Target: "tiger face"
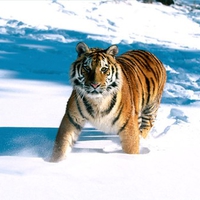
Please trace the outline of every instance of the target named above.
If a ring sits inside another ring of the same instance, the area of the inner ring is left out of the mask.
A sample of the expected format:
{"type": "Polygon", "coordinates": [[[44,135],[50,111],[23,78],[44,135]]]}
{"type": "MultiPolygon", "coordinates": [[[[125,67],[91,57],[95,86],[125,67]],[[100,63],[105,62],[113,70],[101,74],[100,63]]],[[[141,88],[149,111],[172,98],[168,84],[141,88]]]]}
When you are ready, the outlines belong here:
{"type": "Polygon", "coordinates": [[[78,52],[78,57],[76,61],[72,64],[70,76],[71,76],[71,81],[74,88],[82,97],[86,95],[92,98],[102,97],[111,93],[115,93],[119,90],[120,84],[120,73],[115,58],[116,53],[117,54],[118,50],[117,46],[114,45],[105,50],[96,48],[90,48],[84,43],[79,43],[76,48],[77,54],[78,52]]]}

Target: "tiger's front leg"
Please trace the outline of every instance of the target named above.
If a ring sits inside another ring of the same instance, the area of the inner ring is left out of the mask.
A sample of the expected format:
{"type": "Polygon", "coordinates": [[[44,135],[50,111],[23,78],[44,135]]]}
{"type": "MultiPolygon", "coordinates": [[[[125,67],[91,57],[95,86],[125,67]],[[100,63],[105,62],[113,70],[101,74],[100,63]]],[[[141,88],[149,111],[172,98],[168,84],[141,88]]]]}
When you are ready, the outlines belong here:
{"type": "Polygon", "coordinates": [[[50,162],[57,162],[63,160],[66,156],[68,152],[70,152],[79,135],[81,131],[81,126],[77,124],[75,126],[71,121],[73,120],[69,114],[66,113],[63,118],[59,128],[58,131],[55,142],[52,155],[50,159],[50,162]]]}
{"type": "Polygon", "coordinates": [[[119,134],[123,151],[126,153],[131,154],[139,154],[139,134],[140,132],[138,128],[137,121],[133,121],[138,117],[132,117],[130,118],[129,118],[126,126],[122,127],[119,134]]]}
{"type": "Polygon", "coordinates": [[[62,120],[59,128],[58,131],[54,145],[53,152],[50,159],[50,162],[57,162],[63,160],[66,156],[68,152],[70,152],[80,133],[85,123],[85,120],[81,117],[79,112],[77,108],[73,97],[74,96],[73,94],[69,101],[67,107],[66,112],[62,120]]]}

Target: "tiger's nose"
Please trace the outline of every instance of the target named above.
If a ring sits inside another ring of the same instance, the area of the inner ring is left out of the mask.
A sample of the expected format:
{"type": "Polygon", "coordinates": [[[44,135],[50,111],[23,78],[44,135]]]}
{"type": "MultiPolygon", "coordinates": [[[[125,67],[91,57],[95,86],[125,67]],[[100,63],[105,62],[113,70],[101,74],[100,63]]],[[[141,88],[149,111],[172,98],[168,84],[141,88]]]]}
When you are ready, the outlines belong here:
{"type": "Polygon", "coordinates": [[[100,83],[92,82],[89,84],[95,89],[100,86],[100,83]]]}

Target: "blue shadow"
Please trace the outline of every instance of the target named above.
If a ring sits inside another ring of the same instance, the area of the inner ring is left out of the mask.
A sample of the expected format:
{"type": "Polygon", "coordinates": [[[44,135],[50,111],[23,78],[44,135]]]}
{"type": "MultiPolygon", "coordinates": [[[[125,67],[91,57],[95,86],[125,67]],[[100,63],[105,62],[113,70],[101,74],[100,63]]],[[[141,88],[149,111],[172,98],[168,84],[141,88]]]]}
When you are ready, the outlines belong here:
{"type": "MultiPolygon", "coordinates": [[[[57,133],[58,128],[40,128],[18,127],[2,127],[0,130],[0,156],[14,156],[12,155],[21,156],[29,156],[47,158],[51,155],[55,138],[57,133]]],[[[86,141],[111,140],[113,139],[113,135],[106,134],[93,128],[84,128],[81,133],[77,142],[86,141]]],[[[75,144],[71,152],[78,153],[85,151],[89,151],[94,152],[105,153],[103,150],[95,148],[92,149],[86,146],[83,148],[77,148],[75,144]]]]}
{"type": "MultiPolygon", "coordinates": [[[[40,30],[29,28],[24,28],[19,33],[9,27],[8,32],[9,34],[0,35],[0,41],[5,41],[0,43],[0,69],[7,70],[14,72],[13,78],[18,79],[39,80],[56,82],[61,84],[70,85],[69,74],[69,69],[72,62],[76,59],[77,55],[75,49],[77,43],[83,41],[89,45],[87,46],[94,47],[107,48],[110,44],[106,42],[92,39],[88,36],[98,36],[92,34],[73,31],[56,29],[40,30]],[[65,43],[58,38],[54,40],[40,37],[47,34],[56,35],[60,35],[70,42],[65,43]]],[[[167,70],[167,83],[176,84],[182,87],[186,90],[190,90],[200,92],[200,77],[196,84],[187,84],[191,82],[190,75],[195,76],[200,74],[200,69],[199,65],[200,61],[200,50],[173,49],[163,45],[142,43],[137,41],[131,44],[126,44],[123,40],[119,45],[119,55],[131,49],[143,49],[151,52],[157,56],[165,65],[170,67],[172,71],[167,70]]],[[[181,105],[190,104],[196,101],[180,97],[180,100],[175,97],[163,97],[162,103],[171,104],[179,104],[181,105]]]]}

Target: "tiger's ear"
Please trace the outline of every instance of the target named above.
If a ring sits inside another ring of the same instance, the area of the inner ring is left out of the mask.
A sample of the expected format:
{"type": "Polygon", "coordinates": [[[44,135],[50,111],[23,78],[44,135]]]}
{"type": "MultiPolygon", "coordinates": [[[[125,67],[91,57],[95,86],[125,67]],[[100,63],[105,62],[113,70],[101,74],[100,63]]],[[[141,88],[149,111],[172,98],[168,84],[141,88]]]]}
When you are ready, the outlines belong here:
{"type": "Polygon", "coordinates": [[[89,51],[89,47],[83,42],[79,42],[76,47],[76,51],[77,51],[79,57],[84,53],[89,51]]]}
{"type": "Polygon", "coordinates": [[[112,55],[114,57],[117,53],[118,55],[118,49],[117,45],[114,45],[110,46],[110,47],[106,49],[106,53],[112,55]]]}

